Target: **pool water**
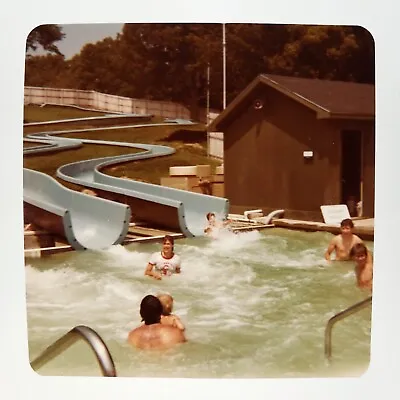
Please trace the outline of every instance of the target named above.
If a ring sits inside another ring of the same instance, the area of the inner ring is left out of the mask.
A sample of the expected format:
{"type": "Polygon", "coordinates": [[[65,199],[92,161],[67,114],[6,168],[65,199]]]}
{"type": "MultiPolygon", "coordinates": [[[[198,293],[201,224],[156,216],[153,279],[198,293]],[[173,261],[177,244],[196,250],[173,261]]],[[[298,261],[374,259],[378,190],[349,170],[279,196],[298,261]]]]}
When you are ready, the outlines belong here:
{"type": "MultiPolygon", "coordinates": [[[[26,267],[28,333],[30,357],[31,361],[48,346],[76,325],[86,325],[97,331],[109,347],[119,376],[142,377],[241,378],[344,376],[359,376],[368,369],[370,352],[371,306],[339,322],[333,328],[333,353],[332,364],[328,364],[324,355],[324,335],[326,324],[332,315],[371,295],[356,287],[353,262],[325,262],[323,254],[332,236],[325,232],[300,232],[274,228],[267,230],[225,235],[217,239],[202,238],[180,239],[175,242],[175,251],[182,257],[182,273],[157,281],[143,274],[151,253],[161,249],[160,243],[136,243],[125,246],[117,246],[102,252],[71,252],[40,259],[28,259],[26,267]],[[188,342],[165,351],[142,351],[132,348],[126,341],[129,331],[140,324],[139,303],[146,294],[171,293],[175,299],[174,311],[185,324],[188,342]]],[[[88,346],[82,340],[37,371],[42,375],[101,375],[96,359],[88,346]]],[[[367,246],[373,251],[373,242],[366,242],[367,246]]]]}

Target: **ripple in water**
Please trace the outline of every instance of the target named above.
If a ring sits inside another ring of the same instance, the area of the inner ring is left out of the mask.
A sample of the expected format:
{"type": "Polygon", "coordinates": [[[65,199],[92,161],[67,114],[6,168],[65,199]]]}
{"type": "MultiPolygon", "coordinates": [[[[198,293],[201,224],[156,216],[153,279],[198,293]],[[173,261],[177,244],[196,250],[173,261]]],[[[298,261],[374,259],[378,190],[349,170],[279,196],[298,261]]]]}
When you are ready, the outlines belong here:
{"type": "MultiPolygon", "coordinates": [[[[182,257],[182,273],[159,281],[144,276],[144,270],[152,252],[160,250],[160,243],[133,244],[126,246],[114,246],[107,251],[95,252],[72,252],[46,259],[32,260],[26,268],[29,345],[32,354],[37,354],[53,341],[77,324],[85,324],[98,331],[109,346],[121,376],[235,377],[307,376],[330,375],[326,370],[323,349],[324,331],[328,318],[367,296],[355,287],[354,273],[351,263],[325,263],[323,257],[325,234],[286,234],[270,230],[221,235],[218,239],[199,238],[176,240],[175,251],[182,257]],[[126,344],[128,331],[140,324],[139,303],[146,294],[171,293],[175,298],[174,312],[180,316],[187,328],[188,343],[156,356],[136,351],[126,344]]],[[[370,309],[335,328],[335,343],[337,362],[347,369],[366,368],[369,360],[370,309]]],[[[71,349],[65,353],[63,360],[54,360],[51,367],[43,368],[42,374],[77,374],[90,372],[98,376],[97,365],[92,360],[90,351],[71,349]]]]}

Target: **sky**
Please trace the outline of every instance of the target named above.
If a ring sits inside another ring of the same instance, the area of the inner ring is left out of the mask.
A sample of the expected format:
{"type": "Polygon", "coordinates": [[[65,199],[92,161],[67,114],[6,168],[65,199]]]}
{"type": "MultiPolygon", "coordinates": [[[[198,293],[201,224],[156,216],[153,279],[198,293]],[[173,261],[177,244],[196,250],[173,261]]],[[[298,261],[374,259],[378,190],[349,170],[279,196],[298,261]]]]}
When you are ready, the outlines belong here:
{"type": "Polygon", "coordinates": [[[61,25],[63,31],[66,35],[62,41],[56,43],[59,49],[66,59],[68,59],[80,52],[81,48],[88,43],[93,43],[100,41],[109,36],[114,37],[122,31],[123,24],[103,23],[93,23],[89,24],[73,24],[61,25]]]}

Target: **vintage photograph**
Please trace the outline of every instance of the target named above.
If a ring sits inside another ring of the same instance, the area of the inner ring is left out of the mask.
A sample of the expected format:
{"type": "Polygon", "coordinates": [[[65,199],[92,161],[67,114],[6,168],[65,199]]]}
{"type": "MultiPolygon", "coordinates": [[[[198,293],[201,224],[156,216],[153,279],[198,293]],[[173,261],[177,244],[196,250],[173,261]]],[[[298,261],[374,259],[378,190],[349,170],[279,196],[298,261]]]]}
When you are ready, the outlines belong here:
{"type": "Polygon", "coordinates": [[[371,32],[359,26],[228,23],[147,23],[39,25],[29,33],[26,42],[23,126],[23,216],[29,361],[33,371],[45,376],[100,376],[115,377],[234,378],[359,377],[369,369],[374,252],[375,182],[375,46],[371,32]]]}

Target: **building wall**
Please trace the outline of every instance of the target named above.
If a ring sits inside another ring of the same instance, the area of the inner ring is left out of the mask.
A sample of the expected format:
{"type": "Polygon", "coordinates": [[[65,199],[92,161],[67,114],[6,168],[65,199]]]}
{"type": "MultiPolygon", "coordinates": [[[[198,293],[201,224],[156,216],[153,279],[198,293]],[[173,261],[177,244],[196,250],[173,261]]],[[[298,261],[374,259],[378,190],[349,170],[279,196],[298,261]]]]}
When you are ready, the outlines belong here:
{"type": "MultiPolygon", "coordinates": [[[[271,88],[266,88],[263,95],[264,107],[260,110],[255,110],[250,100],[248,107],[234,119],[234,122],[224,128],[224,139],[225,193],[231,204],[231,212],[240,213],[248,209],[261,208],[266,212],[281,208],[286,210],[285,216],[290,218],[322,220],[320,206],[326,204],[339,204],[341,195],[340,170],[341,141],[340,126],[328,120],[316,120],[316,113],[271,88]],[[303,151],[313,151],[314,157],[310,160],[303,158],[303,151]]],[[[366,142],[364,146],[371,146],[366,142]]]]}
{"type": "Polygon", "coordinates": [[[375,191],[375,125],[374,121],[341,120],[333,122],[335,129],[339,132],[342,130],[358,130],[362,132],[362,188],[363,210],[363,216],[374,217],[375,191]]]}

